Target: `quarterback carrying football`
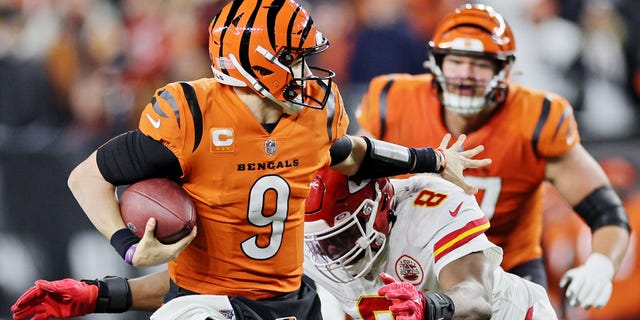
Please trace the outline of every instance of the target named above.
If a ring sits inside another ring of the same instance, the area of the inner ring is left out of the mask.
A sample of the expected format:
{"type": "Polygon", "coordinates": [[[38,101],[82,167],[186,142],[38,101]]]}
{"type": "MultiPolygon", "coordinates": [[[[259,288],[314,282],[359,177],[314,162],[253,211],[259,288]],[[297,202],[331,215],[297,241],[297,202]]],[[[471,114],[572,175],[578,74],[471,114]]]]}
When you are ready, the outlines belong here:
{"type": "MultiPolygon", "coordinates": [[[[318,169],[330,166],[343,173],[361,177],[387,176],[412,172],[438,172],[471,193],[476,191],[462,176],[463,169],[489,164],[490,160],[470,159],[482,151],[482,146],[463,151],[459,150],[463,137],[449,146],[450,136],[446,134],[437,148],[409,148],[372,139],[346,136],[349,121],[331,70],[308,65],[310,57],[328,50],[329,42],[316,27],[309,13],[294,0],[238,0],[227,3],[209,24],[209,53],[214,77],[170,83],[159,88],[141,113],[138,129],[115,137],[104,144],[72,170],[67,183],[80,206],[98,231],[107,238],[122,258],[137,268],[167,263],[170,279],[160,284],[168,288],[165,303],[183,295],[206,294],[224,296],[223,304],[234,298],[254,318],[283,318],[320,319],[320,305],[316,292],[302,281],[304,202],[309,190],[309,185],[318,169]],[[116,187],[151,178],[167,178],[178,182],[193,200],[198,223],[190,234],[173,244],[162,244],[154,236],[155,219],[148,220],[142,240],[135,236],[124,224],[114,191],[116,187]]],[[[100,282],[96,310],[111,312],[129,308],[130,299],[112,300],[103,298],[108,292],[122,290],[128,284],[118,279],[106,279],[100,282]]],[[[31,293],[37,296],[48,290],[37,287],[31,293]]]]}

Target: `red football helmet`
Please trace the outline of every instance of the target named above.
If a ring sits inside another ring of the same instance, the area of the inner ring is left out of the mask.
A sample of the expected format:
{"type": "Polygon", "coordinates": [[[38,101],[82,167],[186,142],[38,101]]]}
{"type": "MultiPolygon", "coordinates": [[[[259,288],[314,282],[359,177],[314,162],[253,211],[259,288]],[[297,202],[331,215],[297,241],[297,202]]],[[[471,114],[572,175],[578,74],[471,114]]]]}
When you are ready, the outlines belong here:
{"type": "Polygon", "coordinates": [[[306,201],[305,220],[305,243],[309,250],[313,263],[321,273],[333,281],[340,283],[347,283],[363,276],[368,273],[378,257],[382,253],[395,217],[394,210],[394,189],[388,178],[357,181],[330,169],[321,169],[311,184],[311,191],[306,201]]]}
{"type": "Polygon", "coordinates": [[[221,83],[233,86],[248,87],[262,97],[266,97],[282,106],[289,113],[297,113],[304,107],[323,108],[330,96],[334,72],[323,68],[307,66],[306,57],[325,51],[329,46],[328,40],[316,28],[308,12],[293,0],[276,1],[272,0],[246,0],[229,2],[213,19],[209,27],[209,50],[214,76],[221,83]]]}
{"type": "Polygon", "coordinates": [[[468,115],[477,113],[486,107],[503,101],[506,97],[506,86],[505,82],[515,59],[515,39],[510,27],[500,14],[491,7],[480,4],[466,4],[447,16],[438,24],[432,40],[429,44],[431,48],[429,65],[436,77],[437,83],[442,93],[443,104],[448,108],[459,114],[468,115]],[[479,92],[483,92],[483,96],[465,96],[452,93],[448,88],[461,85],[463,79],[446,78],[442,71],[442,62],[446,54],[481,57],[494,61],[496,68],[495,76],[491,80],[484,83],[478,83],[479,92]]]}

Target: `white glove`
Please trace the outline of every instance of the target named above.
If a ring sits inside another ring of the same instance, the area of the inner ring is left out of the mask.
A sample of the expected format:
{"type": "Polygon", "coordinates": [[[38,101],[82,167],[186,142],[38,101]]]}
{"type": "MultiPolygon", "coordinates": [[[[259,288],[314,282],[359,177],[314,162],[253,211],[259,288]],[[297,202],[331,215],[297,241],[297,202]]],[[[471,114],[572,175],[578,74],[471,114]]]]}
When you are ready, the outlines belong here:
{"type": "Polygon", "coordinates": [[[612,279],[614,275],[614,264],[605,256],[598,253],[592,253],[584,264],[570,270],[565,273],[560,282],[560,288],[567,286],[565,295],[573,307],[580,306],[585,309],[592,307],[601,308],[608,302],[612,291],[612,279]]]}

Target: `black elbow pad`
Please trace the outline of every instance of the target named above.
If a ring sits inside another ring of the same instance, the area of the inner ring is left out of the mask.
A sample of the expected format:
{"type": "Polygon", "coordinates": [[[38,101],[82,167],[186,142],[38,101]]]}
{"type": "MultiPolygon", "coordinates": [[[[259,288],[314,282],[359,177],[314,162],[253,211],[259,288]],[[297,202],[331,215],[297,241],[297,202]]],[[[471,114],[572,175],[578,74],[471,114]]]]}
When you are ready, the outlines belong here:
{"type": "Polygon", "coordinates": [[[601,227],[611,225],[623,227],[630,232],[629,220],[621,200],[614,190],[609,186],[603,186],[598,188],[585,197],[581,202],[574,207],[574,211],[578,213],[590,228],[593,232],[601,227]]]}

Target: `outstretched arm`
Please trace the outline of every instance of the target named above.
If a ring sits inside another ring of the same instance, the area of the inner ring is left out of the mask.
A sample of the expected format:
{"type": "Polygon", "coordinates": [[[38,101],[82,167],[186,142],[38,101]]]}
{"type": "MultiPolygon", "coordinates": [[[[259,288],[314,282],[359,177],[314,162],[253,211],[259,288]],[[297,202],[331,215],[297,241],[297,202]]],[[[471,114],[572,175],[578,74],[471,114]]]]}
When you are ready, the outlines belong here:
{"type": "Polygon", "coordinates": [[[150,311],[154,311],[162,306],[164,297],[169,290],[169,283],[170,279],[167,270],[165,270],[145,276],[127,280],[130,286],[132,301],[131,310],[150,311]]]}
{"type": "Polygon", "coordinates": [[[167,270],[130,280],[120,277],[106,277],[100,280],[82,280],[66,279],[54,281],[37,280],[34,286],[28,289],[16,302],[11,308],[14,320],[30,319],[68,318],[77,317],[93,313],[119,313],[129,310],[154,311],[162,305],[164,295],[169,291],[169,278],[167,270]]]}
{"type": "Polygon", "coordinates": [[[332,168],[348,176],[357,176],[363,178],[372,178],[390,176],[409,173],[422,173],[427,172],[440,173],[442,177],[459,186],[468,193],[475,194],[477,189],[465,181],[463,174],[464,169],[482,167],[491,163],[491,159],[471,159],[484,149],[481,145],[469,150],[459,151],[466,137],[462,135],[449,147],[451,135],[446,134],[438,148],[410,148],[370,138],[349,136],[341,139],[334,144],[331,149],[332,161],[332,168]]]}

